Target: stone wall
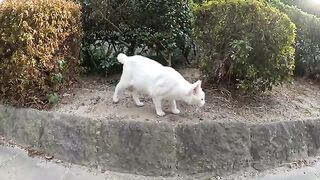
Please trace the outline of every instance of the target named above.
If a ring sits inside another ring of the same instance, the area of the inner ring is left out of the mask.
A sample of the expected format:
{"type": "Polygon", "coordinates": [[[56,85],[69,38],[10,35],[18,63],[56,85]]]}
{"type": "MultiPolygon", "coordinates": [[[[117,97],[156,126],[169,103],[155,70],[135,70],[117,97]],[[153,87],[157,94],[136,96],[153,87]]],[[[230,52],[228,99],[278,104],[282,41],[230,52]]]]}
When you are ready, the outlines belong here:
{"type": "Polygon", "coordinates": [[[320,120],[293,121],[264,124],[224,123],[207,120],[197,123],[173,124],[169,122],[146,121],[107,119],[94,119],[63,114],[55,112],[43,112],[31,109],[17,109],[10,107],[0,106],[0,134],[12,139],[20,144],[44,150],[59,159],[77,164],[122,172],[156,176],[170,176],[176,174],[193,174],[209,172],[219,176],[234,173],[245,168],[252,167],[258,170],[263,170],[281,165],[280,164],[319,155],[320,141],[320,120]]]}

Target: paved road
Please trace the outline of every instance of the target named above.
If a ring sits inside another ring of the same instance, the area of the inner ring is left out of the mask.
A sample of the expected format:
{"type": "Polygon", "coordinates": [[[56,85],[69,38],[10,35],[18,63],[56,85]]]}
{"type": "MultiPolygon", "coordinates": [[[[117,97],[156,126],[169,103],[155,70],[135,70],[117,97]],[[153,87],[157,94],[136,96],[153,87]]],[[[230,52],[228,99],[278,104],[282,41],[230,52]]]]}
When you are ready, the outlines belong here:
{"type": "Polygon", "coordinates": [[[119,173],[112,172],[108,172],[102,173],[91,171],[91,172],[86,168],[80,166],[63,164],[59,163],[55,163],[57,160],[48,161],[42,158],[30,158],[25,151],[18,148],[14,147],[0,145],[0,180],[60,180],[151,180],[155,178],[153,178],[135,175],[119,173]]]}
{"type": "Polygon", "coordinates": [[[110,172],[101,173],[96,171],[90,171],[84,167],[69,164],[56,163],[56,160],[48,161],[42,158],[30,158],[25,151],[18,148],[5,145],[0,145],[0,180],[40,180],[44,179],[49,180],[189,180],[194,179],[213,180],[217,179],[224,180],[320,180],[320,162],[316,163],[312,166],[309,166],[298,169],[289,170],[285,168],[280,168],[260,173],[253,173],[256,177],[249,177],[246,175],[235,175],[224,178],[217,178],[208,176],[200,178],[198,177],[177,177],[165,178],[161,177],[155,178],[122,173],[110,172]]]}
{"type": "Polygon", "coordinates": [[[270,174],[263,177],[258,178],[254,178],[254,179],[261,180],[320,180],[320,162],[319,162],[312,166],[307,166],[302,168],[296,169],[289,171],[281,172],[272,172],[275,174],[270,174]]]}

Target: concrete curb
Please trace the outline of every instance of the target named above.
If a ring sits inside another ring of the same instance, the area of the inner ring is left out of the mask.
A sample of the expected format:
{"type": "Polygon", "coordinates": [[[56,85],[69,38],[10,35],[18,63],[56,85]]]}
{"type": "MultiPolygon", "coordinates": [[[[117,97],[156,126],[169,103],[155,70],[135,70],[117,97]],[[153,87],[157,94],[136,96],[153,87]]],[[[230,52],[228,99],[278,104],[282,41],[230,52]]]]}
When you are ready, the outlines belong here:
{"type": "Polygon", "coordinates": [[[265,124],[226,123],[210,121],[205,121],[195,124],[173,124],[164,122],[104,119],[95,119],[80,117],[54,112],[44,112],[31,109],[18,109],[0,105],[0,133],[20,144],[40,149],[52,154],[57,158],[76,164],[89,166],[116,171],[155,176],[170,176],[176,174],[193,174],[209,172],[219,176],[237,172],[242,169],[252,167],[258,170],[263,170],[276,167],[283,163],[299,160],[320,154],[320,120],[290,121],[265,124]]]}

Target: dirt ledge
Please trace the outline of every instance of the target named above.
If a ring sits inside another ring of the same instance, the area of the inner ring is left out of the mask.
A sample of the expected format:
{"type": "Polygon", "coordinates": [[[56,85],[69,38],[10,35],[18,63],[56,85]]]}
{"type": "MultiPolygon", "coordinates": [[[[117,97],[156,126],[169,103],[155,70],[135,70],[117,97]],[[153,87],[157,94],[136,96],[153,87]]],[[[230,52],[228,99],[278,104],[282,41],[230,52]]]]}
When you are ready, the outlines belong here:
{"type": "MultiPolygon", "coordinates": [[[[182,102],[177,102],[178,106],[182,113],[178,115],[174,115],[168,112],[168,105],[164,101],[164,110],[168,114],[160,118],[156,116],[154,106],[149,96],[140,96],[145,105],[144,107],[137,107],[133,102],[131,95],[128,91],[119,96],[120,100],[116,105],[112,101],[115,85],[120,75],[116,75],[108,78],[96,76],[85,76],[80,79],[81,85],[73,91],[61,95],[62,98],[59,104],[54,107],[53,111],[92,118],[113,119],[113,118],[122,119],[134,119],[137,121],[149,121],[153,120],[175,124],[184,123],[198,123],[202,121],[229,122],[238,122],[258,124],[259,123],[266,123],[284,121],[290,121],[320,118],[320,87],[319,83],[314,82],[303,79],[296,79],[291,83],[276,87],[270,92],[263,93],[255,96],[245,96],[237,92],[230,92],[225,89],[215,89],[211,87],[202,87],[206,94],[206,104],[201,108],[190,106],[182,102]]],[[[187,68],[189,69],[180,69],[179,71],[189,82],[194,82],[200,78],[198,69],[187,68]]]]}
{"type": "Polygon", "coordinates": [[[0,134],[13,139],[18,143],[40,149],[50,153],[62,160],[76,164],[123,172],[154,176],[171,176],[175,174],[193,174],[209,172],[219,176],[234,173],[243,169],[251,167],[258,170],[272,168],[284,163],[301,160],[311,157],[320,155],[320,119],[276,122],[257,124],[253,124],[237,122],[218,122],[207,120],[196,123],[187,122],[178,124],[153,120],[147,121],[138,121],[134,119],[117,119],[93,118],[71,115],[55,112],[44,112],[31,109],[18,109],[0,105],[0,134]]]}

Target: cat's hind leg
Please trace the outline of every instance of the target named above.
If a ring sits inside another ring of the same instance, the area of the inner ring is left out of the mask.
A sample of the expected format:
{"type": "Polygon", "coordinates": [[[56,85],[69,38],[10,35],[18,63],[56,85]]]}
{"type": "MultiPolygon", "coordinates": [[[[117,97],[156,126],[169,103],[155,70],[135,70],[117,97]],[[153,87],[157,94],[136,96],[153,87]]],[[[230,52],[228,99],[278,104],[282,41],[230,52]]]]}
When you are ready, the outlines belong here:
{"type": "Polygon", "coordinates": [[[133,99],[136,105],[140,107],[144,105],[140,100],[139,98],[139,94],[137,90],[133,89],[132,94],[133,99]]]}
{"type": "Polygon", "coordinates": [[[178,110],[177,108],[176,101],[174,100],[169,100],[170,110],[173,114],[179,114],[180,112],[179,108],[178,110]]]}
{"type": "Polygon", "coordinates": [[[122,78],[121,78],[115,89],[115,91],[113,97],[113,102],[116,103],[119,101],[118,96],[118,94],[127,88],[128,86],[127,82],[122,78]]]}

